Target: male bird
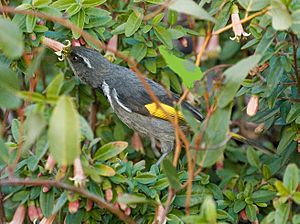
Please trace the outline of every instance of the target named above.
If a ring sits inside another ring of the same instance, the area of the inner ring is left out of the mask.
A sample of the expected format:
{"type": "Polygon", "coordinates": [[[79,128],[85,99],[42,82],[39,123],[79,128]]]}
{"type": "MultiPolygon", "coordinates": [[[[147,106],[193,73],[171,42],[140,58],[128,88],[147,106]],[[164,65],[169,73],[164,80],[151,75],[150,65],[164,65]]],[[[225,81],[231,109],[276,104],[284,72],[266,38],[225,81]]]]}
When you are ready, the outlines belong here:
{"type": "MultiPolygon", "coordinates": [[[[112,63],[95,50],[83,47],[72,47],[67,55],[67,59],[73,71],[81,80],[95,89],[103,91],[115,113],[129,128],[133,129],[142,135],[150,137],[152,146],[155,146],[155,142],[159,141],[161,145],[161,150],[162,154],[157,163],[158,165],[173,148],[175,139],[174,129],[173,125],[169,122],[168,117],[174,117],[177,112],[180,121],[180,125],[184,130],[186,127],[182,113],[175,110],[173,106],[175,102],[179,100],[179,96],[174,93],[169,94],[161,85],[149,79],[144,78],[161,103],[162,109],[155,104],[152,100],[141,81],[137,77],[134,72],[127,68],[112,63]]],[[[270,150],[258,144],[252,140],[247,139],[235,133],[230,133],[233,138],[237,140],[251,145],[265,153],[270,153],[270,150]]],[[[198,110],[187,102],[182,102],[182,108],[191,112],[198,121],[202,121],[204,117],[198,110]]]]}
{"type": "MultiPolygon", "coordinates": [[[[112,63],[95,50],[83,47],[72,47],[67,57],[67,59],[74,73],[84,82],[92,87],[103,91],[115,113],[129,128],[133,129],[143,136],[150,137],[152,145],[155,145],[155,141],[159,141],[161,145],[161,149],[162,155],[158,161],[159,164],[165,156],[173,149],[175,137],[174,132],[174,128],[168,119],[168,116],[174,117],[176,112],[181,121],[184,121],[182,114],[174,109],[174,102],[178,101],[179,96],[173,93],[169,94],[161,85],[151,80],[146,78],[146,81],[150,86],[152,90],[161,102],[162,109],[155,104],[152,100],[141,81],[137,77],[134,72],[129,69],[112,63]]],[[[194,107],[187,102],[183,102],[182,107],[190,111],[198,121],[202,121],[204,116],[194,107]]]]}

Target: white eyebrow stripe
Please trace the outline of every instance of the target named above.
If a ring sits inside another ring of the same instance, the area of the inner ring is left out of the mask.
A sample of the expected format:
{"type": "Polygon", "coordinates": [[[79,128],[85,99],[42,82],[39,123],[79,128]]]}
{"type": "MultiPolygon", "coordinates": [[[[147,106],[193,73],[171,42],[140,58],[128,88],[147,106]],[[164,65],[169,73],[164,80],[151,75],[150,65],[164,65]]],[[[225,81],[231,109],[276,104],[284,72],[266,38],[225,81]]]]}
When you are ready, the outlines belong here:
{"type": "Polygon", "coordinates": [[[91,66],[91,64],[88,58],[85,57],[79,54],[76,54],[79,56],[83,59],[84,63],[89,67],[87,68],[91,68],[91,69],[95,67],[91,66]]]}
{"type": "Polygon", "coordinates": [[[130,113],[132,112],[132,110],[124,105],[120,100],[119,101],[118,95],[115,88],[114,87],[112,94],[113,97],[119,105],[120,106],[125,110],[130,113]]]}

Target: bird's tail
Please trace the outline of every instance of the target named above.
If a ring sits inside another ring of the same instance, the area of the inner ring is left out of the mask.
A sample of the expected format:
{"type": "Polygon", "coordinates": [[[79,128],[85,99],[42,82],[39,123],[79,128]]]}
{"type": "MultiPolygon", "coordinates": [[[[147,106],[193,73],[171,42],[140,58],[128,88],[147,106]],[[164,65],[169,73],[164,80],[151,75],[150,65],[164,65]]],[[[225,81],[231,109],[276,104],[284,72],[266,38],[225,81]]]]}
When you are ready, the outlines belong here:
{"type": "Polygon", "coordinates": [[[266,154],[273,154],[277,152],[273,149],[268,148],[260,144],[253,140],[246,138],[245,137],[240,135],[233,132],[230,132],[231,137],[236,140],[243,143],[247,144],[257,149],[266,154]]]}

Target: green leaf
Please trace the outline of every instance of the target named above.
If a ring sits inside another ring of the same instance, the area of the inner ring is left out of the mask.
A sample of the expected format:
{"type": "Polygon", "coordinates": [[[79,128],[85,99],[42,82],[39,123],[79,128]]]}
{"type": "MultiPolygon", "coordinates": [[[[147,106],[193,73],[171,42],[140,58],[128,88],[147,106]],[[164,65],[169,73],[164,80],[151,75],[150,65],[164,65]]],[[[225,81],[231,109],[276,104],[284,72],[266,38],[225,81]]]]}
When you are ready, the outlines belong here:
{"type": "Polygon", "coordinates": [[[8,164],[9,162],[9,153],[7,148],[2,139],[0,139],[0,162],[2,162],[8,164]]]}
{"type": "Polygon", "coordinates": [[[283,152],[293,140],[295,137],[297,133],[297,129],[291,126],[285,126],[283,130],[279,144],[277,148],[277,151],[279,154],[283,152]]]}
{"type": "Polygon", "coordinates": [[[46,94],[47,98],[50,97],[54,96],[58,96],[62,87],[64,79],[64,77],[63,73],[58,73],[53,79],[49,85],[48,86],[46,90],[46,94]]]}
{"type": "Polygon", "coordinates": [[[206,144],[206,150],[193,151],[197,156],[197,164],[198,164],[204,167],[208,167],[214,164],[220,159],[223,154],[223,151],[228,141],[228,137],[229,129],[230,119],[232,108],[232,104],[231,104],[224,108],[217,108],[211,117],[209,121],[204,135],[206,144]]]}
{"type": "Polygon", "coordinates": [[[154,28],[154,32],[157,37],[168,49],[172,49],[173,47],[172,37],[169,31],[165,28],[161,26],[157,26],[155,27],[154,28]]]}
{"type": "Polygon", "coordinates": [[[163,166],[162,166],[164,174],[165,174],[171,187],[176,190],[179,190],[181,187],[178,177],[177,172],[175,168],[171,162],[167,159],[164,159],[162,163],[163,166]]]}
{"type": "Polygon", "coordinates": [[[128,204],[145,203],[149,202],[150,201],[146,199],[146,197],[140,194],[139,195],[137,194],[123,194],[122,196],[118,197],[118,202],[128,204]]]}
{"type": "Polygon", "coordinates": [[[186,87],[191,88],[193,87],[195,81],[197,80],[201,80],[203,76],[203,74],[199,67],[195,66],[191,61],[182,59],[177,57],[169,52],[164,46],[160,46],[159,49],[160,52],[167,64],[171,69],[181,77],[186,87]]]}
{"type": "Polygon", "coordinates": [[[293,11],[292,14],[292,24],[291,28],[293,31],[298,37],[299,39],[300,35],[300,9],[293,11]]]}
{"type": "Polygon", "coordinates": [[[66,165],[72,164],[75,158],[77,158],[80,154],[80,128],[79,115],[73,102],[71,98],[66,96],[59,97],[59,99],[53,111],[50,119],[48,135],[50,151],[54,158],[59,164],[66,165]]]}
{"type": "Polygon", "coordinates": [[[143,14],[139,12],[135,11],[133,11],[128,18],[126,23],[125,24],[125,36],[128,37],[133,35],[139,28],[142,22],[143,16],[143,14]]]}
{"type": "Polygon", "coordinates": [[[272,25],[275,30],[287,30],[292,24],[292,16],[290,15],[288,10],[285,4],[280,0],[271,0],[271,7],[272,21],[272,25]]]}
{"type": "Polygon", "coordinates": [[[83,6],[86,7],[94,7],[102,4],[106,2],[108,0],[83,0],[82,3],[83,6]]]}
{"type": "Polygon", "coordinates": [[[121,141],[117,141],[115,142],[111,142],[105,145],[104,145],[96,151],[96,152],[93,159],[99,161],[105,161],[110,159],[116,156],[126,149],[129,143],[121,141]]]}
{"type": "Polygon", "coordinates": [[[52,0],[33,0],[32,3],[33,6],[37,8],[49,5],[50,4],[52,0]]]}
{"type": "Polygon", "coordinates": [[[275,212],[275,224],[286,224],[289,216],[290,211],[290,207],[291,207],[289,203],[284,204],[282,203],[278,205],[275,212]]]}
{"type": "Polygon", "coordinates": [[[89,140],[92,141],[94,138],[94,134],[90,126],[84,117],[80,115],[80,126],[81,134],[89,140]]]}
{"type": "Polygon", "coordinates": [[[66,192],[63,192],[57,200],[53,208],[52,213],[53,214],[55,214],[60,211],[67,201],[68,200],[66,192]]]}
{"type": "Polygon", "coordinates": [[[249,12],[262,10],[262,9],[266,7],[270,4],[270,0],[238,0],[239,4],[247,11],[249,12]]]}
{"type": "MultiPolygon", "coordinates": [[[[16,95],[16,91],[18,90],[19,86],[17,76],[15,73],[6,66],[0,63],[0,81],[1,79],[0,86],[0,106],[8,109],[12,109],[16,108],[20,106],[21,102],[17,96],[16,95]]],[[[2,31],[1,33],[0,31],[0,37],[1,35],[2,31]]],[[[1,19],[0,22],[1,24],[1,19]]]]}
{"type": "Polygon", "coordinates": [[[260,190],[253,192],[251,197],[252,197],[254,203],[259,203],[268,202],[272,200],[276,196],[276,192],[271,191],[267,190],[260,190]]]}
{"type": "Polygon", "coordinates": [[[74,3],[72,4],[67,8],[65,12],[66,12],[69,17],[71,17],[77,13],[79,12],[82,7],[81,5],[77,3],[74,3]]]}
{"type": "Polygon", "coordinates": [[[169,5],[168,3],[168,8],[177,12],[186,14],[191,15],[199,19],[206,20],[210,21],[215,22],[215,19],[201,7],[195,2],[192,0],[173,0],[169,5]]]}
{"type": "Polygon", "coordinates": [[[245,208],[246,204],[244,200],[236,200],[234,203],[233,209],[235,213],[239,213],[241,210],[245,208]]]}
{"type": "Polygon", "coordinates": [[[93,166],[97,169],[97,175],[111,177],[109,176],[114,176],[116,173],[114,169],[106,165],[102,164],[98,164],[93,166]]]}
{"type": "Polygon", "coordinates": [[[26,30],[28,33],[32,33],[36,24],[37,18],[35,16],[27,15],[26,18],[26,30]]]}
{"type": "Polygon", "coordinates": [[[284,174],[283,181],[284,185],[286,186],[290,193],[294,193],[295,192],[297,188],[299,183],[298,176],[298,168],[296,164],[289,164],[286,169],[284,174]]]}
{"type": "Polygon", "coordinates": [[[135,176],[137,177],[134,177],[134,181],[135,180],[140,183],[143,184],[150,184],[155,182],[157,177],[157,176],[149,172],[144,172],[146,173],[141,173],[135,176]]]}
{"type": "Polygon", "coordinates": [[[132,48],[130,52],[130,55],[134,57],[135,58],[137,62],[139,62],[146,56],[147,52],[147,46],[143,43],[137,43],[139,44],[135,44],[132,48]]]}
{"type": "Polygon", "coordinates": [[[257,219],[256,214],[256,206],[252,204],[248,204],[246,207],[246,214],[249,220],[249,221],[253,222],[257,219]]]}
{"type": "MultiPolygon", "coordinates": [[[[85,12],[82,8],[79,12],[70,18],[71,22],[73,23],[82,30],[83,30],[85,18],[85,12]]],[[[77,39],[81,36],[81,33],[75,32],[73,29],[72,31],[73,36],[76,40],[77,39]]]]}
{"type": "Polygon", "coordinates": [[[59,1],[55,1],[52,5],[53,8],[56,8],[62,11],[63,10],[67,9],[71,4],[77,3],[77,1],[75,0],[57,0],[59,1]]]}
{"type": "Polygon", "coordinates": [[[40,205],[42,212],[45,217],[49,217],[52,213],[54,201],[54,191],[52,188],[49,192],[45,193],[42,190],[40,193],[40,198],[39,196],[40,201],[40,205]]]}
{"type": "Polygon", "coordinates": [[[275,186],[280,196],[288,196],[290,192],[289,193],[289,189],[287,189],[287,188],[282,182],[277,180],[276,182],[275,180],[275,186]]]}
{"type": "Polygon", "coordinates": [[[300,192],[295,192],[292,197],[293,201],[297,204],[300,205],[300,192]]]}
{"type": "Polygon", "coordinates": [[[157,15],[153,18],[152,23],[153,21],[153,25],[157,25],[160,21],[161,22],[164,17],[165,13],[161,13],[157,15]]]}
{"type": "Polygon", "coordinates": [[[201,207],[201,209],[203,212],[209,224],[217,224],[217,218],[216,205],[214,201],[211,196],[208,196],[204,201],[201,207]]]}
{"type": "Polygon", "coordinates": [[[23,38],[22,33],[19,29],[17,25],[6,19],[0,18],[0,31],[1,29],[0,36],[0,48],[6,56],[13,59],[18,58],[22,55],[24,46],[23,43],[23,38]]]}
{"type": "Polygon", "coordinates": [[[250,165],[255,167],[258,168],[260,167],[260,163],[259,158],[256,151],[251,147],[248,147],[247,150],[247,159],[250,165]]]}
{"type": "Polygon", "coordinates": [[[248,74],[250,70],[256,66],[259,61],[260,61],[261,57],[260,55],[254,55],[244,59],[240,60],[239,62],[224,72],[225,79],[224,86],[222,86],[220,94],[219,93],[218,106],[222,108],[226,106],[231,102],[232,102],[234,97],[240,86],[248,74]]]}

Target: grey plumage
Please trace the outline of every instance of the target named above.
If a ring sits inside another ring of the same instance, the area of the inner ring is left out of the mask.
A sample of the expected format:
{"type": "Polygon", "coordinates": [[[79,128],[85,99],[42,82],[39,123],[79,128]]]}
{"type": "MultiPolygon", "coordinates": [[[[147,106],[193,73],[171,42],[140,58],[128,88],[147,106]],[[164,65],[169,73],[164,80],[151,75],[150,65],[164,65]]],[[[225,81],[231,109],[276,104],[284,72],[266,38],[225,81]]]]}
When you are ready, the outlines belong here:
{"type": "MultiPolygon", "coordinates": [[[[159,161],[160,162],[173,148],[175,139],[173,126],[168,121],[151,116],[145,105],[149,104],[153,102],[146,90],[144,86],[132,71],[124,67],[111,63],[99,53],[97,51],[83,47],[73,47],[70,52],[67,58],[75,74],[85,83],[96,89],[102,90],[107,97],[114,111],[121,120],[129,127],[135,130],[144,136],[150,137],[152,141],[157,140],[161,143],[161,150],[163,154],[159,161]]],[[[149,79],[146,79],[152,90],[161,102],[173,107],[173,103],[178,100],[179,97],[173,93],[170,96],[161,85],[149,79]]],[[[197,120],[202,120],[203,117],[199,111],[191,105],[185,102],[183,102],[182,106],[192,112],[197,120]]]]}

